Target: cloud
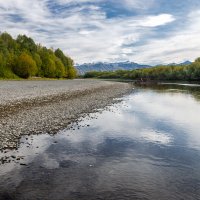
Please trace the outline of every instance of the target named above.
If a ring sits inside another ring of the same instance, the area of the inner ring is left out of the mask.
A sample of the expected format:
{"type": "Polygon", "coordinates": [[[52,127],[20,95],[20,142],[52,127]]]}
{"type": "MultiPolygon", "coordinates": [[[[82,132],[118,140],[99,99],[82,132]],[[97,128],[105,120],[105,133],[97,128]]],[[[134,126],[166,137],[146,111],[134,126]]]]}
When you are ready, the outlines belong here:
{"type": "Polygon", "coordinates": [[[183,16],[176,16],[176,13],[164,12],[163,7],[159,11],[160,6],[156,5],[154,0],[150,0],[145,4],[145,0],[121,0],[111,1],[99,0],[55,0],[54,2],[47,0],[35,0],[31,1],[23,0],[8,0],[0,2],[0,9],[1,31],[6,31],[10,33],[15,37],[19,34],[26,34],[38,42],[49,47],[60,48],[73,57],[76,63],[99,61],[108,61],[131,60],[138,62],[155,64],[160,63],[181,61],[187,59],[193,59],[197,56],[200,44],[198,37],[200,21],[200,11],[189,12],[183,16]],[[112,11],[112,17],[108,17],[112,11]],[[184,24],[180,22],[184,19],[184,24]]]}
{"type": "Polygon", "coordinates": [[[103,0],[94,0],[96,1],[92,0],[57,0],[58,3],[65,4],[74,4],[89,3],[98,3],[102,1],[103,0]]]}
{"type": "Polygon", "coordinates": [[[147,0],[149,1],[143,0],[123,0],[125,1],[120,1],[120,4],[124,6],[128,9],[140,9],[145,10],[150,8],[155,4],[155,0],[147,0]]]}
{"type": "Polygon", "coordinates": [[[160,14],[162,15],[154,16],[148,16],[141,24],[141,26],[152,27],[154,27],[164,25],[168,23],[173,22],[175,19],[172,15],[168,14],[160,14]]]}
{"type": "MultiPolygon", "coordinates": [[[[178,63],[188,59],[193,60],[200,56],[200,42],[199,38],[200,26],[200,10],[198,11],[192,12],[187,15],[185,21],[184,25],[182,27],[178,27],[167,37],[157,39],[157,38],[153,39],[149,41],[144,45],[142,46],[138,46],[138,51],[142,51],[143,55],[146,59],[145,63],[159,64],[161,62],[166,64],[169,63],[176,62],[178,63]]],[[[134,55],[134,58],[139,61],[143,61],[142,57],[138,55],[134,55]]]]}

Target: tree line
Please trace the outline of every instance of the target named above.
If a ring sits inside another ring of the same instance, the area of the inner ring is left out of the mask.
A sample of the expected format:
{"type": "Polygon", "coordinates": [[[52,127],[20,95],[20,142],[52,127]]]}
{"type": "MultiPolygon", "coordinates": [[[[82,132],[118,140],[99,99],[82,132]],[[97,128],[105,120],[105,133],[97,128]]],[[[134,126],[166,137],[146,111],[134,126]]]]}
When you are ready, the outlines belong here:
{"type": "Polygon", "coordinates": [[[83,76],[86,78],[101,78],[108,79],[106,78],[113,79],[128,79],[135,80],[142,79],[160,81],[200,81],[200,58],[198,58],[192,63],[188,65],[176,66],[177,65],[163,66],[161,65],[159,66],[147,68],[137,69],[131,70],[129,71],[125,70],[109,71],[111,72],[106,71],[102,72],[95,72],[97,71],[88,72],[83,76]]]}
{"type": "Polygon", "coordinates": [[[45,47],[39,44],[36,44],[33,39],[24,35],[20,35],[14,40],[11,35],[5,32],[0,34],[0,78],[28,78],[32,76],[51,78],[66,78],[71,79],[76,77],[76,71],[74,67],[74,63],[72,59],[64,54],[60,49],[53,50],[45,47]]]}

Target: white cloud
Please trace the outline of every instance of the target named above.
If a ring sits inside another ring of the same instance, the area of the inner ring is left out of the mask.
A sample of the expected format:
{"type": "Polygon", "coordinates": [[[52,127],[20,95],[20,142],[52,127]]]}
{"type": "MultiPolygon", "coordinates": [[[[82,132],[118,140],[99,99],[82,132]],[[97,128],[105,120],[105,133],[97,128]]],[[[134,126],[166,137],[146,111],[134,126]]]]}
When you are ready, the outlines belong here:
{"type": "Polygon", "coordinates": [[[154,16],[150,16],[146,18],[146,19],[141,22],[141,26],[152,27],[154,27],[164,25],[168,23],[173,22],[175,19],[172,15],[168,14],[160,14],[162,15],[154,16]]]}
{"type": "Polygon", "coordinates": [[[151,40],[146,44],[140,47],[138,47],[138,51],[143,52],[143,54],[142,55],[136,54],[132,58],[135,59],[139,62],[149,63],[156,64],[163,63],[167,64],[168,63],[176,62],[178,63],[189,59],[192,61],[198,57],[200,56],[200,40],[199,36],[200,28],[200,9],[199,11],[193,12],[188,15],[184,25],[183,27],[177,27],[179,28],[175,30],[177,31],[172,32],[170,36],[164,38],[151,40]],[[143,59],[146,58],[146,60],[143,59]]]}
{"type": "MultiPolygon", "coordinates": [[[[79,4],[79,6],[74,6],[70,9],[55,16],[47,6],[48,0],[35,0],[31,1],[23,0],[8,0],[0,2],[0,9],[1,31],[6,31],[10,33],[14,36],[18,34],[26,34],[32,37],[38,42],[48,46],[49,47],[60,48],[74,58],[75,62],[79,63],[97,61],[113,61],[122,59],[145,63],[170,62],[182,61],[184,59],[193,59],[197,56],[200,44],[198,34],[200,30],[200,11],[189,15],[186,22],[187,26],[184,30],[181,29],[162,39],[151,39],[153,35],[158,34],[155,28],[162,26],[175,21],[175,17],[171,14],[163,13],[156,15],[141,15],[129,17],[120,17],[108,18],[104,10],[96,3],[104,0],[93,1],[91,0],[57,0],[53,3],[66,4],[79,4]],[[16,22],[10,19],[10,14],[18,16],[24,20],[16,22]],[[148,43],[135,47],[133,44],[144,40],[148,43]],[[95,3],[89,5],[81,4],[86,2],[95,3]]],[[[150,0],[145,8],[145,0],[125,0],[121,1],[116,1],[116,4],[122,4],[128,9],[142,9],[150,8],[156,1],[150,0]]]]}
{"type": "Polygon", "coordinates": [[[155,5],[155,0],[147,0],[149,1],[145,0],[122,0],[124,1],[120,0],[122,1],[119,0],[119,2],[129,10],[134,9],[143,9],[145,10],[150,8],[153,7],[154,3],[155,5]]]}
{"type": "Polygon", "coordinates": [[[97,3],[101,1],[104,1],[102,0],[58,0],[56,1],[62,4],[72,4],[87,3],[97,3]]]}

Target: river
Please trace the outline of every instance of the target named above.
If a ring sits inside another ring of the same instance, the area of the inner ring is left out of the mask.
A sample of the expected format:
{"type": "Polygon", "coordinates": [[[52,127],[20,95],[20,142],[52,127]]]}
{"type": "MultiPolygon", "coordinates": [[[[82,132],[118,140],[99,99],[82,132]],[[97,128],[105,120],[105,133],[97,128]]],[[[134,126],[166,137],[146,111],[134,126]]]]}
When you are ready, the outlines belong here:
{"type": "Polygon", "coordinates": [[[50,135],[46,133],[39,135],[23,136],[20,141],[18,149],[14,150],[5,150],[0,153],[0,200],[8,199],[13,200],[76,200],[80,199],[105,200],[132,199],[145,200],[195,200],[200,199],[200,85],[196,84],[163,84],[152,87],[135,88],[132,93],[123,97],[120,102],[82,118],[78,123],[74,123],[72,127],[61,131],[55,135],[50,135]]]}

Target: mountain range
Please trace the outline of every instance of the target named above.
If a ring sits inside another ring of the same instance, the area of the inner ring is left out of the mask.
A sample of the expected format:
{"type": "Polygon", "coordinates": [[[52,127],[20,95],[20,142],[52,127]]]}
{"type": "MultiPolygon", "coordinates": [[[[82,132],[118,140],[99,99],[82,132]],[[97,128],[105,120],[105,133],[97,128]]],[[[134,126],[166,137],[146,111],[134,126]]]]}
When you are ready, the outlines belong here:
{"type": "MultiPolygon", "coordinates": [[[[110,63],[104,62],[90,63],[86,63],[79,65],[77,65],[75,66],[78,72],[78,74],[82,75],[86,73],[86,72],[93,71],[108,71],[125,70],[130,70],[143,68],[147,68],[152,67],[151,65],[147,65],[135,63],[135,62],[126,61],[124,62],[116,62],[110,63]]],[[[192,63],[189,61],[185,61],[185,62],[177,64],[178,63],[172,63],[165,66],[172,65],[187,65],[192,63]]]]}
{"type": "Polygon", "coordinates": [[[145,68],[152,67],[149,65],[145,65],[132,62],[126,61],[127,62],[122,62],[108,63],[104,62],[90,63],[86,63],[81,65],[77,65],[75,66],[78,71],[79,74],[81,75],[87,73],[85,72],[94,71],[108,71],[125,70],[129,70],[141,68],[145,68]]]}

